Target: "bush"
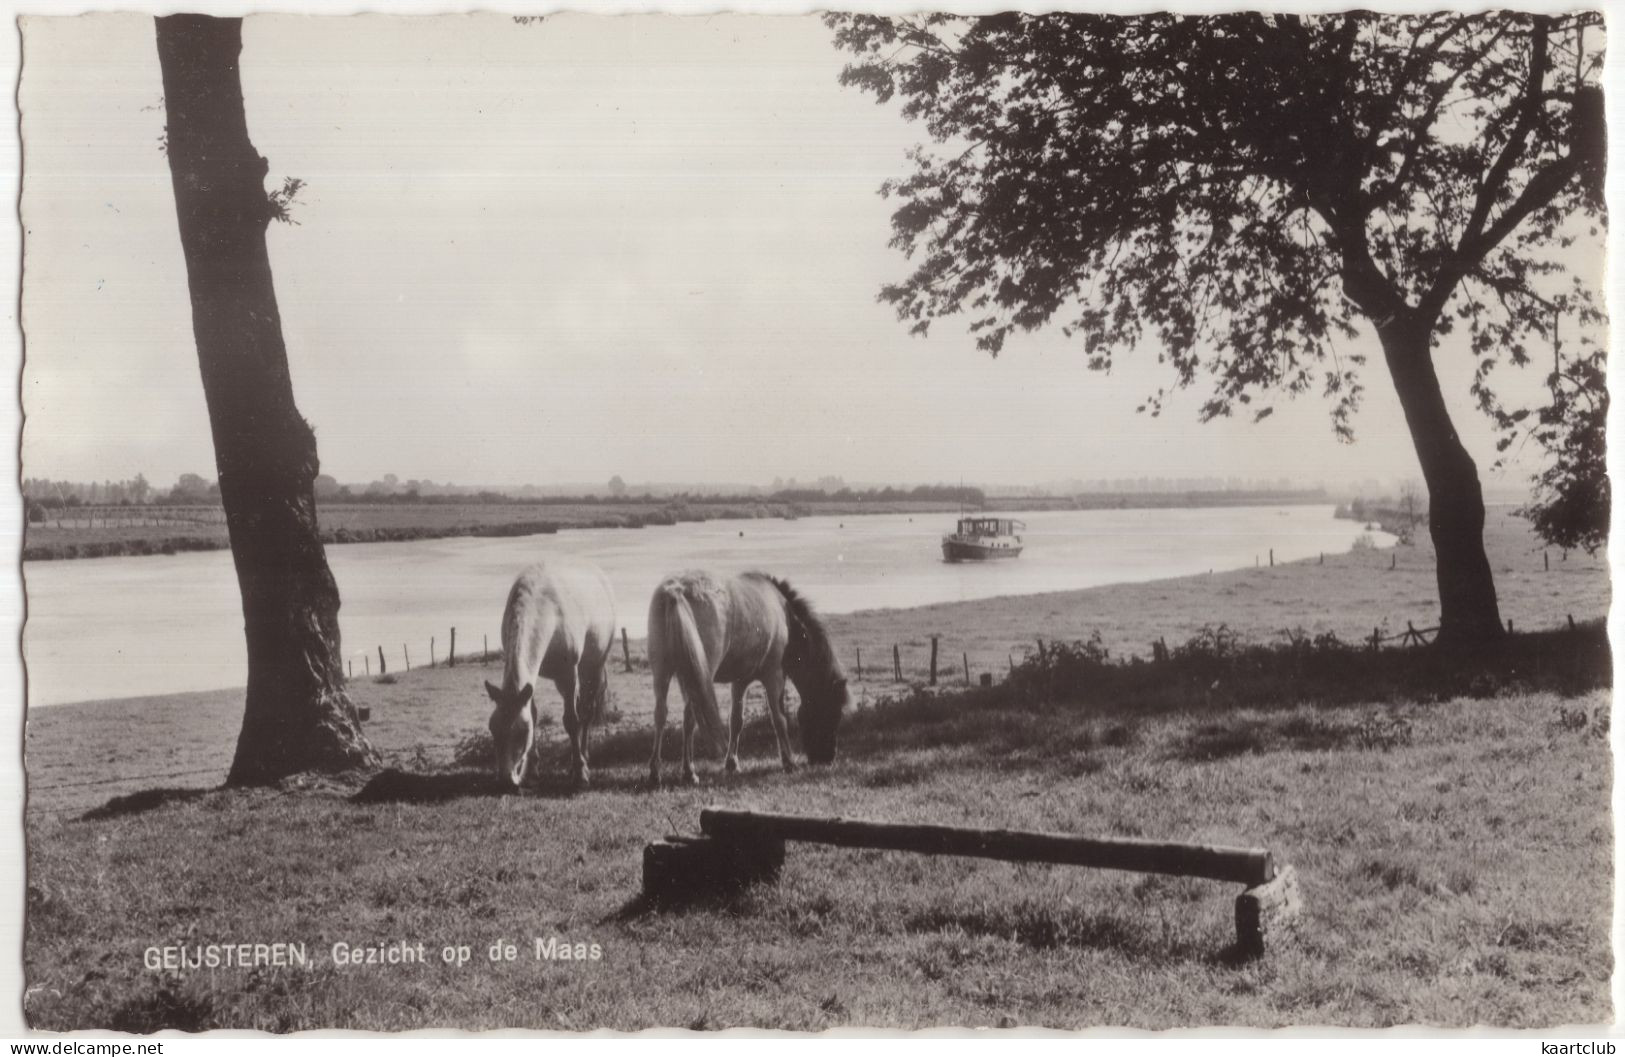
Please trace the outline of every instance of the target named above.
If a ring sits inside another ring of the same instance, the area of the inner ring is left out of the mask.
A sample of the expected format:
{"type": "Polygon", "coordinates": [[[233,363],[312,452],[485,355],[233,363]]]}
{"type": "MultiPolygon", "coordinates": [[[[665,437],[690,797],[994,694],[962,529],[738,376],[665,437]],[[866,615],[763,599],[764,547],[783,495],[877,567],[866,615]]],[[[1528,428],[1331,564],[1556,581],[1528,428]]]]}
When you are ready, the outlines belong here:
{"type": "MultiPolygon", "coordinates": [[[[1428,647],[1387,647],[1374,651],[1365,644],[1344,643],[1332,634],[1291,636],[1291,642],[1251,643],[1225,625],[1207,626],[1154,663],[1110,659],[1097,633],[1086,641],[1047,644],[1042,654],[1033,653],[1017,664],[1006,681],[981,693],[1005,705],[1042,706],[1063,703],[1134,712],[1170,708],[1211,708],[1228,706],[1291,707],[1301,703],[1343,704],[1491,696],[1509,689],[1546,689],[1569,695],[1612,684],[1612,662],[1605,629],[1600,622],[1575,629],[1512,635],[1491,655],[1459,655],[1428,647]]],[[[1409,733],[1403,720],[1373,718],[1358,740],[1368,748],[1386,748],[1405,743],[1409,733]]],[[[1602,714],[1585,719],[1584,729],[1607,728],[1602,714]]],[[[1582,729],[1578,718],[1559,719],[1562,729],[1582,729]]]]}
{"type": "Polygon", "coordinates": [[[1410,720],[1396,713],[1369,715],[1362,720],[1356,731],[1356,740],[1362,748],[1388,751],[1396,747],[1411,744],[1413,731],[1410,720]]]}
{"type": "Polygon", "coordinates": [[[488,732],[481,731],[463,738],[454,749],[453,760],[456,765],[467,767],[488,768],[494,764],[495,757],[493,740],[488,732]]]}

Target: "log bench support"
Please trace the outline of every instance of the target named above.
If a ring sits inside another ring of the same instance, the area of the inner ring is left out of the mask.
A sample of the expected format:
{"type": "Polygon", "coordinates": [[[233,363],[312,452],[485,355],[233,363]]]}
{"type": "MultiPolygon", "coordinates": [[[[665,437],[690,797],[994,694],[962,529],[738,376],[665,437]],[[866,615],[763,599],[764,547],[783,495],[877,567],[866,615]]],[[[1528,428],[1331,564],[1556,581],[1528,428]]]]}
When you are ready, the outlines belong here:
{"type": "Polygon", "coordinates": [[[645,846],[643,862],[643,895],[650,904],[667,907],[732,894],[754,883],[776,880],[784,864],[786,840],[850,847],[1085,866],[1229,881],[1248,886],[1236,901],[1237,952],[1248,959],[1278,948],[1294,934],[1302,903],[1295,869],[1289,866],[1276,867],[1267,850],[1124,839],[822,818],[706,808],[701,813],[702,837],[671,836],[645,846]]]}
{"type": "Polygon", "coordinates": [[[1291,865],[1282,866],[1270,882],[1246,889],[1236,900],[1235,909],[1238,954],[1250,958],[1261,957],[1268,949],[1278,949],[1296,933],[1302,905],[1296,870],[1291,865]]]}
{"type": "Polygon", "coordinates": [[[721,841],[708,836],[692,837],[673,835],[645,846],[643,858],[643,895],[649,903],[660,906],[676,906],[734,894],[751,884],[776,880],[785,859],[784,842],[770,839],[748,842],[721,841]]]}

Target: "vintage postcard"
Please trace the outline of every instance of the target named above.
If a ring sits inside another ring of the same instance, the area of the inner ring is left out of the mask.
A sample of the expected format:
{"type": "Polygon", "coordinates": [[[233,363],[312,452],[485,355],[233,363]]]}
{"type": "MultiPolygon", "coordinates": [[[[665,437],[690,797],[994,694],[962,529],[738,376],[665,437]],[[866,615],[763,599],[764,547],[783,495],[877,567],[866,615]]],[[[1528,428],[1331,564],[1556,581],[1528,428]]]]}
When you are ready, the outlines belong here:
{"type": "Polygon", "coordinates": [[[1549,7],[1534,11],[356,15],[110,13],[20,18],[26,875],[22,1009],[29,1031],[846,1029],[1490,1026],[1525,1029],[1613,1022],[1611,693],[1603,15],[1549,7]]]}

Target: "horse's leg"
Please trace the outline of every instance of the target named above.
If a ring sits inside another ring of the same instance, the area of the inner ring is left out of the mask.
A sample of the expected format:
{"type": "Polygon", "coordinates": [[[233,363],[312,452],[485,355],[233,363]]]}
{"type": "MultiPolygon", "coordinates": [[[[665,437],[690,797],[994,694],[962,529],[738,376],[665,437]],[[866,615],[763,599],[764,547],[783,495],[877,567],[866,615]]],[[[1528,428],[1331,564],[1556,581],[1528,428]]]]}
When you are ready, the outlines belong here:
{"type": "Polygon", "coordinates": [[[683,735],[683,781],[688,784],[697,785],[699,781],[693,766],[693,741],[695,732],[698,726],[698,716],[695,707],[688,700],[685,692],[684,726],[683,735]]]}
{"type": "Polygon", "coordinates": [[[572,667],[554,681],[563,700],[563,723],[571,746],[571,770],[573,780],[579,785],[586,781],[580,747],[584,727],[579,713],[578,692],[580,688],[576,670],[572,667]]]}
{"type": "Polygon", "coordinates": [[[737,773],[739,769],[738,750],[743,724],[743,704],[750,682],[737,682],[732,683],[732,708],[730,720],[730,730],[728,750],[725,762],[725,770],[729,773],[737,773]]]}
{"type": "Polygon", "coordinates": [[[784,697],[785,693],[785,681],[782,671],[770,671],[763,673],[761,680],[767,697],[770,717],[781,752],[781,758],[784,769],[788,772],[796,769],[791,753],[784,697]]]}
{"type": "Polygon", "coordinates": [[[605,667],[601,668],[598,674],[591,712],[585,724],[581,747],[583,762],[590,762],[589,741],[590,730],[593,725],[602,720],[607,710],[607,659],[605,667]]]}
{"type": "Polygon", "coordinates": [[[667,718],[667,698],[673,673],[657,671],[654,680],[655,699],[654,718],[654,742],[650,763],[649,782],[652,787],[659,787],[660,777],[663,731],[667,718]]]}

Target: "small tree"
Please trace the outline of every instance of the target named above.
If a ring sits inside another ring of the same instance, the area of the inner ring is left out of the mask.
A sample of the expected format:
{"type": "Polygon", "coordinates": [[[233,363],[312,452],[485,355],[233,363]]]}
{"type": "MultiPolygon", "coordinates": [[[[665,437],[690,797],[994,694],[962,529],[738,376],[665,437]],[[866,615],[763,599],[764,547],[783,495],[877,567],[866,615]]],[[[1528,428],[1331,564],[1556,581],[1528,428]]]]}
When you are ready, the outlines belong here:
{"type": "MultiPolygon", "coordinates": [[[[1561,252],[1577,237],[1594,238],[1603,206],[1604,134],[1599,13],[1382,15],[1358,12],[1318,17],[1250,13],[1198,18],[1163,15],[827,16],[838,45],[857,54],[841,80],[902,104],[903,115],[920,120],[941,148],[914,152],[911,174],[884,186],[900,203],[892,218],[893,245],[916,258],[912,274],[880,294],[920,333],[935,320],[965,312],[980,346],[996,355],[1012,332],[1059,322],[1097,369],[1109,369],[1115,355],[1153,340],[1179,386],[1213,380],[1201,417],[1270,413],[1269,392],[1325,392],[1338,436],[1351,439],[1363,356],[1337,346],[1367,325],[1375,331],[1429,490],[1444,644],[1490,641],[1503,633],[1483,538],[1484,506],[1476,465],[1456,433],[1433,361],[1442,338],[1461,327],[1479,361],[1474,391],[1491,406],[1490,371],[1499,359],[1526,364],[1531,343],[1549,341],[1554,310],[1596,317],[1589,275],[1564,285],[1561,252]]],[[[1159,390],[1144,405],[1155,414],[1165,394],[1159,390]]]]}
{"type": "MultiPolygon", "coordinates": [[[[1606,429],[1609,404],[1604,350],[1599,347],[1554,370],[1551,380],[1552,401],[1537,411],[1531,435],[1549,455],[1549,465],[1535,477],[1534,499],[1521,510],[1545,541],[1565,549],[1581,549],[1594,554],[1607,540],[1610,525],[1611,493],[1606,463],[1606,429]]],[[[1511,436],[1502,442],[1510,447],[1511,436]]]]}
{"type": "Polygon", "coordinates": [[[1400,488],[1399,507],[1406,517],[1406,537],[1407,543],[1413,537],[1416,527],[1426,519],[1427,503],[1423,489],[1415,480],[1406,480],[1400,488]]]}

